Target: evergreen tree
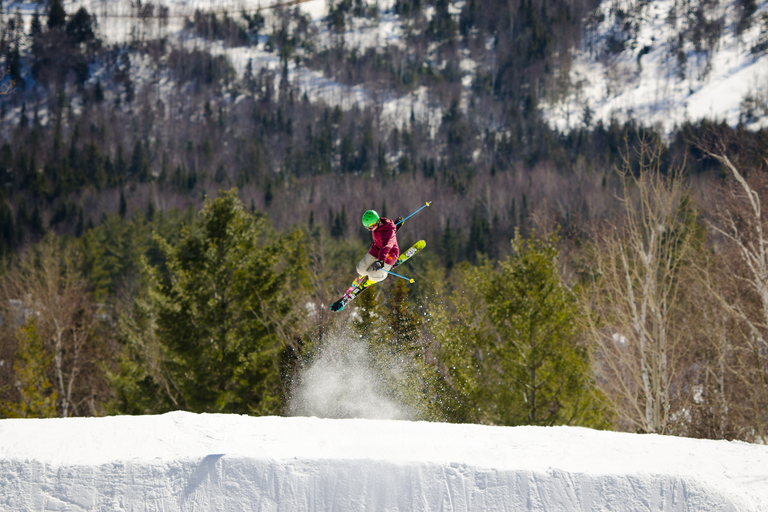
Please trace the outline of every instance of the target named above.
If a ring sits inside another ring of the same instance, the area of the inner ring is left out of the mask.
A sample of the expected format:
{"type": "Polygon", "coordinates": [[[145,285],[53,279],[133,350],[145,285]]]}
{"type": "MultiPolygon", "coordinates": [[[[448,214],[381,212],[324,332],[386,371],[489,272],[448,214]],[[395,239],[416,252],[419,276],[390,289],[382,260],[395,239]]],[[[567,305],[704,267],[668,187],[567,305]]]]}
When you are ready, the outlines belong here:
{"type": "Polygon", "coordinates": [[[451,39],[456,35],[458,27],[448,9],[449,5],[448,0],[436,0],[434,4],[435,12],[429,23],[429,32],[433,34],[436,39],[441,40],[447,40],[451,39]]]}
{"type": "Polygon", "coordinates": [[[473,209],[471,220],[469,236],[466,252],[470,261],[476,262],[479,255],[490,255],[492,249],[493,243],[492,235],[490,225],[487,219],[478,213],[477,204],[473,209]]]}
{"type": "Polygon", "coordinates": [[[107,175],[109,185],[121,185],[125,183],[128,166],[126,161],[122,144],[118,144],[116,157],[114,165],[112,166],[113,172],[107,175]]]}
{"type": "Polygon", "coordinates": [[[156,326],[139,346],[150,346],[155,335],[162,366],[170,386],[166,386],[151,374],[124,375],[120,407],[130,411],[141,405],[152,410],[166,410],[172,404],[194,411],[270,414],[279,413],[282,399],[280,374],[281,354],[286,339],[280,336],[291,324],[291,302],[287,295],[288,284],[294,283],[305,267],[300,232],[277,238],[270,232],[267,218],[248,214],[233,190],[209,202],[201,209],[199,222],[182,229],[179,240],[173,243],[156,237],[165,261],[164,265],[147,266],[153,285],[149,297],[151,308],[149,318],[156,326]],[[160,393],[156,407],[144,397],[136,394],[140,390],[160,393]]]}
{"type": "Polygon", "coordinates": [[[99,191],[103,188],[106,183],[106,177],[103,159],[98,147],[95,143],[91,142],[85,148],[83,157],[84,161],[83,162],[86,180],[87,183],[93,185],[99,191]]]}
{"type": "Polygon", "coordinates": [[[380,302],[377,287],[374,287],[361,293],[355,301],[356,311],[354,326],[355,330],[360,334],[364,341],[368,342],[381,338],[383,329],[382,314],[383,307],[380,302]]]}
{"type": "Polygon", "coordinates": [[[458,260],[459,246],[458,234],[451,228],[450,218],[446,221],[446,226],[443,232],[440,241],[440,251],[443,264],[447,270],[451,270],[458,260]]]}
{"type": "Polygon", "coordinates": [[[338,239],[345,237],[348,231],[348,219],[345,207],[345,205],[342,205],[341,211],[337,214],[333,220],[330,233],[333,238],[338,239]]]}
{"type": "Polygon", "coordinates": [[[264,196],[264,200],[266,207],[270,206],[274,198],[273,184],[272,180],[268,178],[266,180],[264,196]]]}
{"type": "MultiPolygon", "coordinates": [[[[113,414],[129,414],[138,415],[170,411],[182,406],[176,398],[177,390],[173,389],[173,384],[166,366],[167,350],[158,340],[156,333],[156,312],[146,286],[142,286],[134,298],[129,311],[120,313],[118,323],[123,349],[119,355],[117,372],[106,374],[117,396],[113,402],[107,405],[107,410],[113,414]]],[[[144,273],[142,277],[148,280],[148,273],[144,273]]]]}
{"type": "Polygon", "coordinates": [[[527,195],[523,191],[521,199],[521,205],[519,215],[519,222],[518,224],[520,232],[523,236],[528,236],[530,229],[530,211],[528,203],[527,195]]]}
{"type": "Polygon", "coordinates": [[[15,247],[16,243],[16,224],[13,213],[8,204],[3,198],[0,202],[0,258],[10,255],[15,247]]]}
{"type": "Polygon", "coordinates": [[[487,306],[488,317],[494,329],[495,339],[488,349],[491,356],[484,371],[488,419],[493,422],[509,425],[529,424],[534,425],[579,424],[602,426],[605,422],[597,405],[589,374],[586,350],[579,345],[576,319],[578,314],[577,304],[572,292],[563,285],[559,274],[557,240],[556,236],[524,239],[517,233],[512,242],[513,255],[501,263],[497,272],[478,269],[479,289],[487,306]]]}
{"type": "Polygon", "coordinates": [[[443,283],[439,281],[428,307],[428,313],[430,332],[436,343],[436,356],[442,369],[438,377],[438,391],[436,401],[444,419],[450,421],[479,423],[484,419],[482,412],[487,397],[483,396],[481,368],[488,344],[487,339],[488,335],[482,327],[486,312],[482,299],[471,284],[476,278],[467,263],[457,266],[457,280],[459,284],[453,294],[446,297],[443,283]]]}
{"type": "Polygon", "coordinates": [[[66,12],[63,6],[62,0],[50,0],[48,11],[47,26],[49,30],[57,30],[65,27],[66,23],[66,12]]]}
{"type": "Polygon", "coordinates": [[[35,7],[31,21],[30,30],[30,34],[33,39],[37,37],[42,31],[42,21],[41,23],[39,8],[35,7]]]}
{"type": "Polygon", "coordinates": [[[419,333],[420,321],[413,311],[411,304],[408,303],[407,298],[409,290],[405,280],[399,278],[391,277],[396,280],[391,289],[391,295],[389,299],[389,307],[384,309],[386,321],[388,325],[388,343],[402,353],[412,352],[418,350],[419,333]]]}
{"type": "Polygon", "coordinates": [[[93,96],[94,100],[98,103],[102,103],[104,99],[104,91],[100,79],[97,79],[96,83],[93,90],[93,96]]]}
{"type": "Polygon", "coordinates": [[[80,160],[79,141],[81,133],[79,125],[75,125],[72,137],[70,144],[70,148],[67,161],[70,168],[72,169],[74,181],[77,186],[80,186],[84,184],[84,180],[80,170],[80,160]]]}
{"type": "Polygon", "coordinates": [[[129,172],[131,176],[141,182],[147,181],[151,176],[149,164],[149,159],[144,145],[141,141],[137,139],[134,146],[129,172]]]}
{"type": "Polygon", "coordinates": [[[21,76],[21,51],[22,39],[24,36],[24,25],[20,10],[17,8],[13,20],[9,24],[12,30],[10,34],[10,41],[11,49],[8,58],[8,72],[12,80],[22,85],[25,83],[21,76]]]}
{"type": "Polygon", "coordinates": [[[95,37],[93,30],[93,20],[91,16],[85,8],[81,7],[70,19],[66,25],[66,31],[72,38],[73,42],[77,44],[93,40],[95,37]]]}
{"type": "Polygon", "coordinates": [[[20,402],[0,402],[0,413],[7,417],[26,418],[48,418],[57,416],[56,407],[57,395],[46,375],[46,371],[52,360],[52,356],[45,353],[42,339],[38,333],[36,317],[32,316],[22,325],[18,329],[16,336],[18,351],[18,355],[14,364],[15,386],[20,396],[20,402]]]}
{"type": "Polygon", "coordinates": [[[404,280],[396,278],[396,282],[392,285],[387,307],[381,309],[381,317],[383,324],[381,335],[370,338],[368,342],[374,355],[374,360],[383,381],[396,401],[408,407],[415,419],[437,419],[437,413],[432,400],[436,379],[433,369],[426,364],[425,348],[421,335],[421,320],[414,310],[413,306],[407,299],[409,288],[404,280]]]}

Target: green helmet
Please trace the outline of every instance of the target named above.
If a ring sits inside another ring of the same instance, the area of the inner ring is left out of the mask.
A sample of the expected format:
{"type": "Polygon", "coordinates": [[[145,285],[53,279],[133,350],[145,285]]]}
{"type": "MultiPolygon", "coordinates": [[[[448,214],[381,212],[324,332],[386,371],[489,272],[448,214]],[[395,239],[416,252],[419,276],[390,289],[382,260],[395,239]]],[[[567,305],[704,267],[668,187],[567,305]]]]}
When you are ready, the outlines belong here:
{"type": "Polygon", "coordinates": [[[373,210],[368,210],[363,214],[362,219],[362,223],[364,227],[369,227],[373,225],[378,222],[380,218],[377,212],[373,210]]]}

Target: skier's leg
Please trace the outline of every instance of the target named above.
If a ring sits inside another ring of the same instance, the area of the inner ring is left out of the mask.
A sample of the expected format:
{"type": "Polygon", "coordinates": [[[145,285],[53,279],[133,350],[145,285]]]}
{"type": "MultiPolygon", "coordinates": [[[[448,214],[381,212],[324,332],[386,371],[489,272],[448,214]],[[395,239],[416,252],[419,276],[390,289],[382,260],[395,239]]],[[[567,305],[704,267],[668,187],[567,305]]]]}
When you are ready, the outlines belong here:
{"type": "Polygon", "coordinates": [[[364,257],[360,261],[357,265],[356,272],[357,270],[358,275],[364,275],[369,276],[368,270],[371,265],[376,261],[376,258],[370,254],[366,253],[364,257]]]}
{"type": "MultiPolygon", "coordinates": [[[[371,266],[376,260],[375,257],[367,253],[365,255],[358,264],[356,269],[359,275],[366,275],[372,282],[379,282],[384,280],[388,274],[383,270],[372,271],[371,266]]],[[[391,270],[392,266],[385,264],[383,269],[391,270]]]]}
{"type": "Polygon", "coordinates": [[[378,270],[374,271],[370,269],[367,271],[369,279],[374,282],[378,282],[382,281],[387,278],[388,274],[385,270],[389,271],[394,267],[391,265],[385,264],[383,269],[378,270]]]}

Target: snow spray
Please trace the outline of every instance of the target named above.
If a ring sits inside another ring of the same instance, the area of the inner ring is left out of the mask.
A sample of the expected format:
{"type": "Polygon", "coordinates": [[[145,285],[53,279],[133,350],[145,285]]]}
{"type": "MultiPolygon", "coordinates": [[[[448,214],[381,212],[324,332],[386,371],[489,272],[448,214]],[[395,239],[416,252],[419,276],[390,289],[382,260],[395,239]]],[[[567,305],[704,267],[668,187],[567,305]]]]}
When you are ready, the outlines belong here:
{"type": "Polygon", "coordinates": [[[400,374],[404,370],[396,364],[377,365],[367,344],[359,335],[347,331],[328,336],[312,361],[300,371],[295,381],[288,407],[289,414],[295,416],[314,416],[324,418],[354,418],[399,420],[418,419],[413,409],[401,403],[388,391],[385,383],[399,380],[400,374]]]}

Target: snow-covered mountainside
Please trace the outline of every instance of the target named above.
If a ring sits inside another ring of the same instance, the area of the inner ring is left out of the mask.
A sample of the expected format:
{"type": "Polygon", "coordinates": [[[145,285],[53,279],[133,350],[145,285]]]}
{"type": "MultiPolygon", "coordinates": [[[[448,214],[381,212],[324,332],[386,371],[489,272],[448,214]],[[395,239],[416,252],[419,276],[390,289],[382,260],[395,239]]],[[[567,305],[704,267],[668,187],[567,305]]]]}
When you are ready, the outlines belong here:
{"type": "MultiPolygon", "coordinates": [[[[197,11],[215,13],[219,16],[228,15],[239,19],[242,12],[263,15],[268,28],[278,23],[275,6],[283,5],[301,12],[310,24],[318,50],[338,43],[338,38],[343,37],[345,46],[361,49],[402,44],[403,24],[399,16],[392,12],[394,0],[368,0],[364,2],[377,8],[380,14],[375,22],[363,18],[355,19],[341,36],[330,32],[327,21],[330,2],[323,0],[278,1],[258,0],[167,0],[136,2],[129,0],[64,0],[63,4],[70,15],[83,6],[97,18],[96,34],[109,45],[126,44],[131,41],[165,38],[173,45],[181,44],[188,49],[205,49],[213,54],[226,56],[238,76],[242,77],[250,65],[255,76],[263,69],[275,72],[281,68],[281,60],[276,51],[268,49],[267,36],[261,36],[255,45],[230,47],[218,41],[207,41],[184,30],[186,21],[197,11]],[[141,19],[142,6],[148,15],[141,19]]],[[[443,109],[430,103],[424,86],[406,94],[377,90],[361,85],[345,85],[325,76],[322,72],[289,61],[286,78],[312,101],[318,101],[347,110],[357,107],[363,108],[379,105],[383,114],[388,121],[401,124],[413,115],[437,128],[443,109]]],[[[131,53],[132,78],[138,90],[147,83],[160,81],[168,90],[173,84],[162,71],[154,69],[155,64],[146,56],[131,53]]],[[[44,12],[45,3],[15,2],[4,5],[5,12],[19,14],[28,27],[35,11],[44,12]]],[[[92,66],[87,84],[93,85],[102,78],[103,68],[92,66]]],[[[47,109],[43,105],[39,113],[42,123],[47,124],[47,109]]],[[[451,12],[458,17],[459,7],[452,7],[451,12]]],[[[282,79],[279,74],[276,78],[276,89],[282,79]]],[[[462,66],[472,67],[471,61],[462,66]]],[[[466,85],[472,84],[468,78],[466,85]]],[[[464,5],[462,0],[457,5],[464,5]]]]}
{"type": "Polygon", "coordinates": [[[593,124],[599,120],[608,123],[612,117],[622,121],[630,119],[668,131],[684,122],[705,119],[724,121],[731,125],[741,123],[753,129],[768,127],[768,2],[749,0],[695,0],[688,2],[677,0],[604,0],[585,24],[583,43],[570,72],[571,89],[565,97],[544,105],[545,114],[552,124],[564,131],[584,123],[593,124]]]}
{"type": "MultiPolygon", "coordinates": [[[[768,126],[768,0],[603,0],[583,22],[583,38],[570,69],[555,70],[559,74],[568,74],[570,87],[540,101],[540,105],[549,124],[563,131],[601,121],[634,119],[667,132],[684,122],[708,119],[757,128],[768,126]]],[[[280,66],[280,57],[265,47],[266,37],[256,46],[227,47],[219,42],[206,42],[184,31],[184,22],[198,10],[236,16],[243,12],[262,12],[269,27],[273,23],[275,2],[264,0],[164,0],[153,2],[134,2],[127,0],[65,0],[64,4],[70,14],[84,6],[98,18],[98,35],[111,45],[131,40],[167,37],[172,42],[180,37],[188,47],[206,47],[215,54],[225,54],[241,77],[250,64],[255,74],[262,68],[277,70],[280,66]],[[151,7],[148,18],[136,18],[143,8],[151,7]]],[[[401,124],[412,115],[436,128],[440,123],[444,107],[431,100],[424,85],[407,94],[377,89],[371,84],[346,85],[324,76],[322,72],[291,62],[286,77],[311,99],[347,108],[379,105],[387,119],[401,124]]],[[[286,3],[302,11],[311,25],[316,49],[329,48],[343,38],[345,47],[365,48],[403,45],[404,20],[393,11],[394,0],[366,1],[380,13],[375,20],[354,17],[341,35],[330,31],[327,20],[330,3],[324,0],[304,0],[286,3]]],[[[468,104],[476,69],[484,67],[464,56],[459,64],[464,87],[462,107],[468,104]]],[[[34,10],[42,4],[10,2],[5,12],[20,11],[28,24],[34,10]]],[[[133,68],[138,83],[154,73],[141,58],[136,58],[133,68]]],[[[465,0],[450,2],[450,13],[458,22],[465,0]]],[[[98,80],[100,69],[94,67],[90,81],[98,80]]],[[[489,39],[490,59],[498,52],[489,39]]],[[[427,7],[424,11],[428,17],[435,9],[427,7]]]]}
{"type": "Polygon", "coordinates": [[[581,428],[501,427],[382,420],[254,417],[173,412],[161,416],[0,420],[0,509],[11,511],[190,511],[296,510],[481,511],[501,510],[530,511],[630,510],[635,511],[767,511],[768,503],[768,447],[741,443],[595,431],[581,428]]]}

